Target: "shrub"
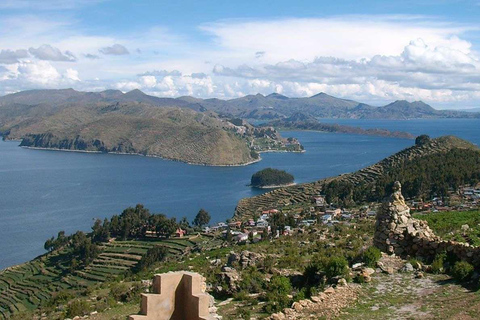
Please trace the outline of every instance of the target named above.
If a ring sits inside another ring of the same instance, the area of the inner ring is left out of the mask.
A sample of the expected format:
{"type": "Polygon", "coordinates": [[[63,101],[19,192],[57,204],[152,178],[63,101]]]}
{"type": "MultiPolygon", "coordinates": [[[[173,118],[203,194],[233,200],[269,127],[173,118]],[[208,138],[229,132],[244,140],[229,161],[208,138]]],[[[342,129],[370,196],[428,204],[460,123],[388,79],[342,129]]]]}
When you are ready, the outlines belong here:
{"type": "Polygon", "coordinates": [[[459,261],[454,264],[454,265],[451,271],[452,276],[458,281],[464,281],[468,280],[471,276],[474,270],[474,266],[469,263],[465,261],[459,261]]]}
{"type": "Polygon", "coordinates": [[[375,267],[377,262],[378,262],[381,257],[381,251],[377,248],[373,246],[371,246],[363,253],[362,258],[363,262],[369,267],[375,267]]]}
{"type": "Polygon", "coordinates": [[[347,260],[343,257],[339,256],[334,256],[329,259],[326,266],[325,271],[327,278],[332,278],[337,276],[341,276],[343,277],[348,276],[348,264],[347,260]]]}
{"type": "Polygon", "coordinates": [[[285,277],[281,276],[274,276],[268,285],[266,297],[265,311],[269,313],[273,313],[278,312],[289,306],[291,301],[288,295],[292,292],[292,287],[289,279],[285,277]]]}
{"type": "Polygon", "coordinates": [[[445,271],[443,264],[445,261],[447,257],[448,256],[444,253],[440,253],[442,254],[437,254],[433,260],[432,264],[430,265],[432,272],[433,273],[437,274],[442,273],[445,271]]]}
{"type": "Polygon", "coordinates": [[[66,317],[71,318],[73,318],[77,316],[83,316],[88,314],[89,312],[89,304],[84,300],[73,300],[67,307],[66,313],[66,317]]]}

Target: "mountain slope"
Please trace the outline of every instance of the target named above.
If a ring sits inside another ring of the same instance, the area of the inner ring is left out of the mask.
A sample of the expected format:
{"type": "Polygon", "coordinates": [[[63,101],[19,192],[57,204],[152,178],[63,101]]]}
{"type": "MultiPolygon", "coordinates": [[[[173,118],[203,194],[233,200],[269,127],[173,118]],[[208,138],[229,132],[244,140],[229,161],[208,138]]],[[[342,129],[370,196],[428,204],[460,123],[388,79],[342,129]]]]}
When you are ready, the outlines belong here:
{"type": "MultiPolygon", "coordinates": [[[[423,174],[429,175],[425,168],[411,168],[423,159],[431,157],[434,165],[429,168],[436,174],[442,174],[439,169],[442,165],[447,163],[454,167],[458,167],[458,175],[463,174],[462,178],[467,175],[480,180],[480,151],[476,146],[464,140],[451,136],[447,136],[429,140],[423,144],[417,144],[401,151],[373,165],[352,173],[324,179],[314,182],[279,189],[257,196],[240,200],[235,211],[235,217],[250,216],[265,210],[304,203],[310,203],[311,197],[325,194],[333,201],[343,201],[347,198],[353,198],[356,191],[358,195],[376,198],[369,201],[380,201],[385,193],[385,189],[396,179],[404,180],[408,178],[419,178],[418,183],[423,183],[423,188],[429,188],[431,182],[428,177],[423,177],[419,174],[411,176],[414,169],[424,170],[423,174]],[[410,168],[408,172],[404,171],[405,168],[410,168]],[[342,195],[345,199],[340,199],[342,195]]],[[[447,175],[439,178],[435,183],[442,184],[447,184],[453,181],[461,181],[460,177],[451,177],[447,175]]],[[[407,189],[412,188],[416,181],[407,182],[407,189]]]]}
{"type": "Polygon", "coordinates": [[[71,89],[60,90],[37,90],[18,93],[0,98],[0,133],[7,139],[23,139],[21,146],[29,147],[83,151],[130,153],[155,156],[197,164],[220,165],[240,165],[254,161],[247,139],[230,128],[233,126],[228,121],[220,119],[212,112],[198,112],[205,109],[199,105],[175,99],[151,97],[138,90],[126,93],[110,90],[98,93],[78,92],[71,89]]]}

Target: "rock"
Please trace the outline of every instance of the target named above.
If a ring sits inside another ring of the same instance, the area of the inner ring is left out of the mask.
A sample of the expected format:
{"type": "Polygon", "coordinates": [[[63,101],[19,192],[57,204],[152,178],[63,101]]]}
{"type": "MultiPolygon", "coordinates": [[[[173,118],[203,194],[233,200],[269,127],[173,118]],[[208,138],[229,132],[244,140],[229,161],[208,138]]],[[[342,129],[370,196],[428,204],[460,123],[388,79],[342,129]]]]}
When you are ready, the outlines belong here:
{"type": "Polygon", "coordinates": [[[395,272],[394,271],[393,267],[387,267],[386,270],[383,271],[390,275],[391,275],[395,272]]]}
{"type": "Polygon", "coordinates": [[[330,294],[335,293],[335,289],[332,287],[330,287],[325,290],[324,291],[325,294],[330,294]]]}
{"type": "Polygon", "coordinates": [[[293,309],[298,312],[302,311],[305,308],[298,302],[294,302],[292,305],[292,309],[293,309]]]}
{"type": "Polygon", "coordinates": [[[310,298],[313,302],[318,303],[322,301],[322,299],[318,296],[313,296],[310,298]]]}
{"type": "Polygon", "coordinates": [[[227,266],[234,266],[239,265],[242,269],[251,266],[255,266],[260,260],[264,259],[264,255],[245,250],[240,253],[240,254],[233,252],[231,252],[228,258],[227,266]]]}
{"type": "Polygon", "coordinates": [[[348,285],[346,279],[342,278],[338,280],[337,285],[340,286],[346,286],[348,285]]]}
{"type": "Polygon", "coordinates": [[[412,264],[407,262],[401,269],[402,272],[413,272],[414,270],[413,266],[412,265],[412,264]]]}
{"type": "Polygon", "coordinates": [[[424,274],[422,272],[418,272],[416,273],[415,274],[415,278],[419,279],[424,278],[424,274]]]}
{"type": "Polygon", "coordinates": [[[364,264],[365,263],[356,263],[352,265],[352,269],[354,270],[356,269],[360,269],[364,264]]]}
{"type": "Polygon", "coordinates": [[[374,274],[375,272],[376,271],[372,268],[363,268],[362,271],[363,274],[370,276],[374,274]]]}
{"type": "Polygon", "coordinates": [[[271,320],[285,320],[286,318],[285,314],[281,312],[273,314],[270,317],[271,320]]]}

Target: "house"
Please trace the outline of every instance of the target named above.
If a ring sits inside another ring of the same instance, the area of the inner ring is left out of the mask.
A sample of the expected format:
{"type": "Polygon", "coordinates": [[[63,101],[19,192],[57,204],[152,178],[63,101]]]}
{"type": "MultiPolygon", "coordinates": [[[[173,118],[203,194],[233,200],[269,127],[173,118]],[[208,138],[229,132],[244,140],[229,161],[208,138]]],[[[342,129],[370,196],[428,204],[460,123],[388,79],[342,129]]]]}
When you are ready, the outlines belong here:
{"type": "Polygon", "coordinates": [[[314,196],[316,197],[312,197],[312,202],[317,206],[325,206],[326,204],[325,198],[322,196],[314,196]]]}
{"type": "Polygon", "coordinates": [[[186,233],[186,231],[180,228],[177,228],[176,232],[175,230],[175,236],[180,238],[183,237],[186,233]]]}
{"type": "Polygon", "coordinates": [[[372,217],[372,216],[375,217],[376,215],[376,211],[368,211],[367,214],[367,216],[372,217]]]}
{"type": "Polygon", "coordinates": [[[257,227],[263,227],[261,228],[267,227],[269,226],[268,222],[264,220],[258,220],[256,224],[257,227]]]}
{"type": "Polygon", "coordinates": [[[332,220],[332,216],[328,214],[325,215],[321,217],[323,223],[325,224],[331,221],[332,220]]]}
{"type": "Polygon", "coordinates": [[[248,233],[241,233],[237,235],[236,235],[234,239],[237,242],[243,242],[248,240],[248,233]]]}
{"type": "Polygon", "coordinates": [[[337,209],[333,209],[327,210],[326,209],[325,214],[330,215],[333,217],[335,217],[339,216],[342,212],[342,210],[338,208],[337,209]]]}
{"type": "Polygon", "coordinates": [[[227,224],[223,222],[220,222],[216,225],[220,228],[226,228],[227,226],[227,224]]]}
{"type": "Polygon", "coordinates": [[[236,222],[232,222],[227,225],[231,228],[240,228],[242,223],[241,221],[234,221],[236,222]]]}

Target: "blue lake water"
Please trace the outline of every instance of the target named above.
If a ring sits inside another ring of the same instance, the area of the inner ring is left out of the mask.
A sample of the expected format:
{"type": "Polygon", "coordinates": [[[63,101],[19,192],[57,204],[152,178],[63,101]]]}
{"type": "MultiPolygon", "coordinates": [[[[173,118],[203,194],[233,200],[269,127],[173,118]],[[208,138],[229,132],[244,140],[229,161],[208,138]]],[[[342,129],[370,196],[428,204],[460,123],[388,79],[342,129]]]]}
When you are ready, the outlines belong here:
{"type": "MultiPolygon", "coordinates": [[[[222,221],[231,217],[239,199],[259,194],[263,191],[246,187],[252,174],[268,166],[285,170],[293,174],[297,183],[313,181],[326,177],[354,171],[374,163],[412,144],[412,140],[326,133],[289,131],[281,134],[298,138],[306,149],[306,153],[270,153],[262,154],[263,161],[246,167],[215,167],[197,166],[154,158],[136,156],[29,150],[18,147],[18,142],[0,142],[0,269],[26,261],[44,252],[43,242],[61,230],[71,233],[77,230],[89,231],[94,219],[118,214],[126,207],[141,203],[155,213],[160,212],[179,218],[186,216],[191,221],[200,208],[205,208],[212,215],[212,222],[222,221]]],[[[373,120],[339,120],[325,119],[322,121],[366,127],[379,127],[395,130],[402,130],[417,134],[425,133],[434,136],[453,134],[480,145],[480,120],[421,120],[399,121],[373,120]]]]}

